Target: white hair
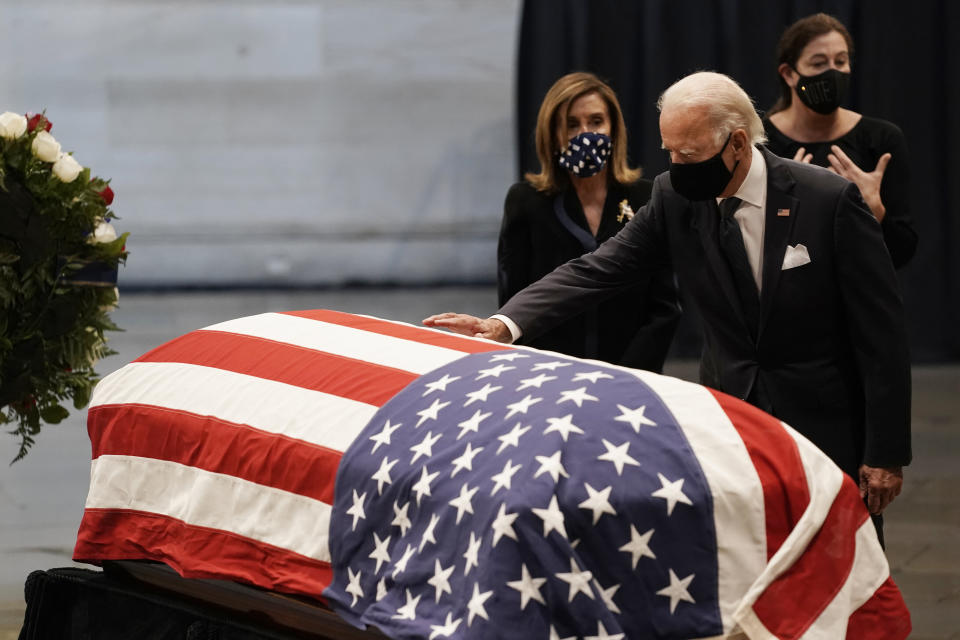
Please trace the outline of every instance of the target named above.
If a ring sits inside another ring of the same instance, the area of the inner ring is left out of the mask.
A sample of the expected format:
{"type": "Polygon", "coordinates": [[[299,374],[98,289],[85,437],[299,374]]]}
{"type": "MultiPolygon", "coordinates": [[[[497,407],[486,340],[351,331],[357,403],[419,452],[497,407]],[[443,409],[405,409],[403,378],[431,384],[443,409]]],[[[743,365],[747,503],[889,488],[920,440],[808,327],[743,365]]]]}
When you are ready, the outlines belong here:
{"type": "Polygon", "coordinates": [[[673,109],[706,108],[718,143],[724,140],[732,131],[741,128],[746,131],[752,144],[761,144],[767,141],[763,125],[756,111],[753,101],[747,94],[732,78],[720,73],[704,71],[694,73],[682,78],[666,89],[658,100],[657,107],[660,112],[673,109]]]}

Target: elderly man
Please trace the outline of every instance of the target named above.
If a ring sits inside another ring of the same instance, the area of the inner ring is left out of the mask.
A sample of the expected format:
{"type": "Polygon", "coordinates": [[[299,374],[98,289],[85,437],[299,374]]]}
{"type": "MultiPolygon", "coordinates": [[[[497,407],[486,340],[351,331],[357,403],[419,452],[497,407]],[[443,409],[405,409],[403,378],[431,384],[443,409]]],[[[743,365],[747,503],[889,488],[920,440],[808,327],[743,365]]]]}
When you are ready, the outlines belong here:
{"type": "Polygon", "coordinates": [[[512,298],[497,314],[485,320],[452,312],[429,317],[424,324],[506,342],[535,334],[628,286],[646,279],[656,266],[671,264],[688,299],[696,304],[704,321],[704,349],[700,382],[741,398],[769,412],[803,433],[858,482],[872,514],[879,515],[901,490],[902,466],[910,462],[910,369],[901,300],[891,260],[883,244],[882,232],[854,184],[822,168],[778,158],[758,145],[765,141],[762,124],[749,97],[733,80],[719,73],[701,72],[682,78],[664,92],[659,102],[662,145],[670,154],[670,170],[656,178],[651,200],[620,233],[593,252],[564,265],[512,298]]]}

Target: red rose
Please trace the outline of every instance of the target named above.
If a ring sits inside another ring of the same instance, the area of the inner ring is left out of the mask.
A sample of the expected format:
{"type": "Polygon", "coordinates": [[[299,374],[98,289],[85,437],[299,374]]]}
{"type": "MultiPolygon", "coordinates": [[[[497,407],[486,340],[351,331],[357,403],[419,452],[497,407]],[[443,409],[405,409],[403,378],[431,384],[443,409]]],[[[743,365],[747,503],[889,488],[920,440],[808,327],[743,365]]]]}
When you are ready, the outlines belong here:
{"type": "Polygon", "coordinates": [[[103,190],[98,192],[101,197],[106,205],[109,206],[113,201],[114,197],[114,193],[110,187],[106,185],[103,190]]]}
{"type": "Polygon", "coordinates": [[[42,126],[45,130],[49,132],[53,124],[42,114],[28,114],[30,113],[24,115],[28,118],[27,130],[31,132],[42,126]]]}

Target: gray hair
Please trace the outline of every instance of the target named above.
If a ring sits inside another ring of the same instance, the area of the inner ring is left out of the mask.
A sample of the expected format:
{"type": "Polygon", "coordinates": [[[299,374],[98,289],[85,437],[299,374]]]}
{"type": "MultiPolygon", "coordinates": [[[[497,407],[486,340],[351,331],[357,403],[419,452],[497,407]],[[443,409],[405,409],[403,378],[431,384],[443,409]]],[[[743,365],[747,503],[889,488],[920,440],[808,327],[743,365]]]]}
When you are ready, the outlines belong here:
{"type": "Polygon", "coordinates": [[[752,144],[762,144],[767,140],[762,122],[756,111],[754,102],[740,86],[732,78],[720,73],[704,71],[694,73],[682,78],[666,89],[658,100],[657,107],[661,113],[666,109],[687,108],[706,108],[718,143],[722,142],[732,131],[741,128],[746,131],[752,144]]]}

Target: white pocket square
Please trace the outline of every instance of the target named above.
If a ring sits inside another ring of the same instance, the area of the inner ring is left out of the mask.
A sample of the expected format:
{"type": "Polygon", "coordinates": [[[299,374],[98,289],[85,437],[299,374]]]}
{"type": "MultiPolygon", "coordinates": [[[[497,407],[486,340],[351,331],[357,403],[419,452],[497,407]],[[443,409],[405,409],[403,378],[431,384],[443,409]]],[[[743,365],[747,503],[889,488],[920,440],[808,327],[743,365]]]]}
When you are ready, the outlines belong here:
{"type": "Polygon", "coordinates": [[[787,245],[782,266],[782,270],[786,270],[802,266],[811,262],[807,248],[802,244],[798,244],[794,246],[787,245]]]}

